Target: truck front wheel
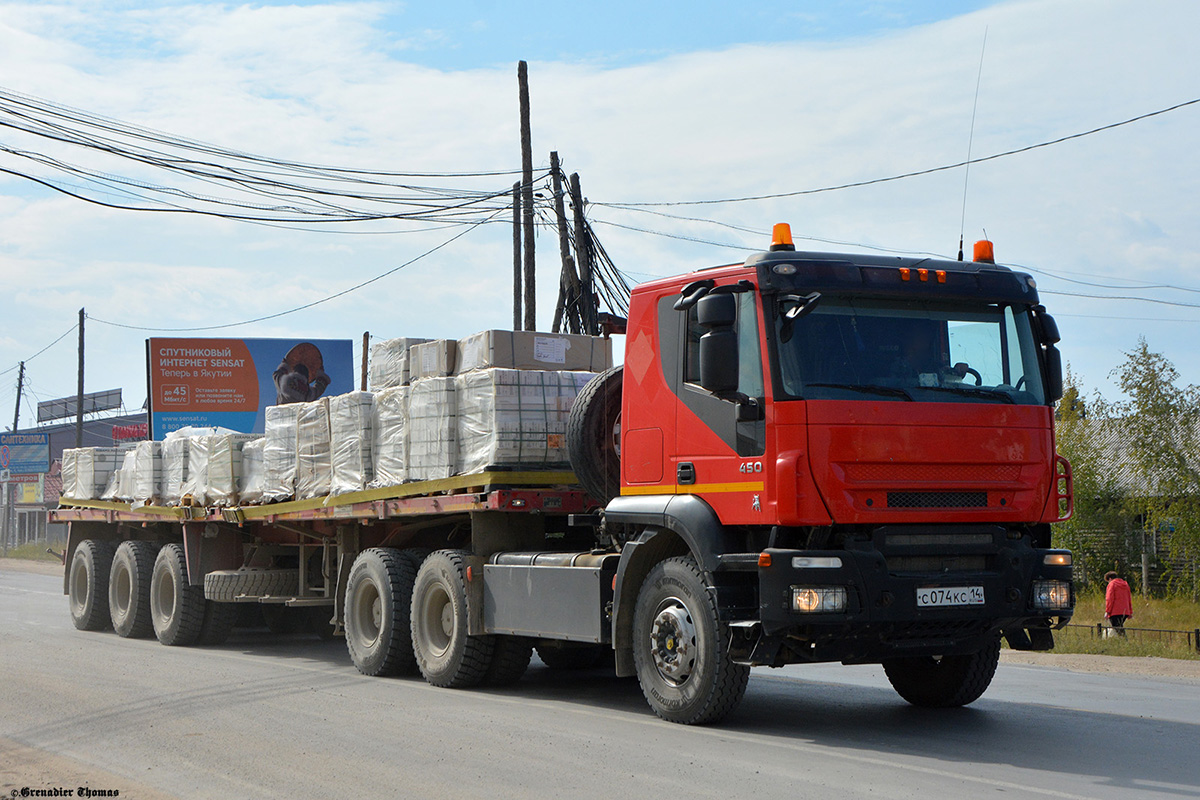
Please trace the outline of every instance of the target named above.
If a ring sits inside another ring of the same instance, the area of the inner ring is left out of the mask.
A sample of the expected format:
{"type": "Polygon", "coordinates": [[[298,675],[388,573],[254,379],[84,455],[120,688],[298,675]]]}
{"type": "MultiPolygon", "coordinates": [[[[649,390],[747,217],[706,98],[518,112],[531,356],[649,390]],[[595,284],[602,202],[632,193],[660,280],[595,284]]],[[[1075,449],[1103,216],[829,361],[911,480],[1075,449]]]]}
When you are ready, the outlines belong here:
{"type": "Polygon", "coordinates": [[[150,542],[129,540],[120,544],[113,559],[108,585],[108,601],[114,630],[122,637],[143,638],[153,634],[150,606],[150,585],[158,546],[150,542]]]}
{"type": "Polygon", "coordinates": [[[468,617],[464,560],[469,553],[453,550],[441,550],[433,553],[424,560],[418,573],[413,593],[411,619],[413,648],[420,671],[430,684],[442,687],[459,688],[477,685],[486,676],[493,654],[494,638],[489,636],[472,636],[468,634],[468,617]]]}
{"type": "Polygon", "coordinates": [[[344,619],[345,636],[350,657],[358,670],[365,675],[382,676],[410,673],[415,665],[410,635],[409,614],[415,575],[414,560],[401,551],[389,548],[373,548],[362,552],[354,561],[346,588],[344,619]]]}
{"type": "Polygon", "coordinates": [[[191,585],[188,580],[185,555],[182,547],[177,544],[167,544],[160,549],[153,568],[150,587],[150,602],[153,630],[160,643],[171,646],[183,646],[195,644],[201,633],[206,609],[203,588],[191,585]]]}
{"type": "Polygon", "coordinates": [[[661,562],[651,570],[639,592],[633,621],[633,656],[638,679],[649,705],[664,720],[686,724],[716,723],[738,706],[748,684],[749,667],[733,663],[729,657],[727,631],[719,620],[715,598],[708,590],[702,572],[690,557],[677,557],[661,562]]]}
{"type": "Polygon", "coordinates": [[[111,621],[108,599],[109,578],[115,549],[115,543],[99,540],[84,540],[78,544],[72,557],[68,579],[69,605],[73,623],[78,630],[100,631],[110,627],[111,621]]]}
{"type": "Polygon", "coordinates": [[[887,677],[898,694],[911,704],[922,707],[939,708],[964,706],[978,699],[987,689],[995,673],[1000,653],[1000,641],[998,636],[975,654],[934,657],[915,657],[884,660],[883,665],[887,677]]]}

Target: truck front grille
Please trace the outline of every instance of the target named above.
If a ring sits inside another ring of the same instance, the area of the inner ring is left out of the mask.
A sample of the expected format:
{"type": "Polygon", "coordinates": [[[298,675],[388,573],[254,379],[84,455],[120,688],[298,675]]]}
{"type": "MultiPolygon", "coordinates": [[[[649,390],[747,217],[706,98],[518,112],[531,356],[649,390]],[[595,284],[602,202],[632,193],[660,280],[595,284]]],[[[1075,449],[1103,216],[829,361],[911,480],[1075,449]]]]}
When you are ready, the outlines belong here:
{"type": "Polygon", "coordinates": [[[889,508],[987,508],[987,493],[983,491],[944,491],[940,492],[908,491],[904,492],[896,491],[887,493],[887,504],[889,508]]]}

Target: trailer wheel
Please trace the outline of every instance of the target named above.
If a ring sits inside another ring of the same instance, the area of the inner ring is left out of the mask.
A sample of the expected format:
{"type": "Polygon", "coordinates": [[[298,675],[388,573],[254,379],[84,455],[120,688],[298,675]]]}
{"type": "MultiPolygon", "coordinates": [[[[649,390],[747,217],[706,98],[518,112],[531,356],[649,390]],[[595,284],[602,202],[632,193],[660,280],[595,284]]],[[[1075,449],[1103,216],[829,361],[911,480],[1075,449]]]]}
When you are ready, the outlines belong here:
{"type": "Polygon", "coordinates": [[[537,646],[537,653],[539,658],[547,667],[557,670],[580,670],[587,669],[597,666],[609,648],[601,645],[567,643],[563,642],[550,644],[543,643],[537,646]]]}
{"type": "Polygon", "coordinates": [[[228,638],[239,619],[240,608],[237,603],[211,601],[205,601],[205,608],[203,620],[197,642],[202,645],[218,645],[224,643],[228,638]]]}
{"type": "Polygon", "coordinates": [[[189,585],[183,547],[177,544],[167,544],[160,549],[153,568],[150,589],[151,615],[154,632],[160,643],[171,646],[184,646],[194,644],[200,636],[205,614],[205,601],[202,587],[189,585]]]}
{"type": "Polygon", "coordinates": [[[112,542],[97,540],[84,540],[76,547],[71,562],[68,581],[69,606],[73,623],[77,629],[93,631],[104,630],[112,626],[108,599],[109,578],[116,545],[112,542]]]}
{"type": "Polygon", "coordinates": [[[606,504],[620,493],[620,426],[623,365],[610,369],[591,380],[579,393],[570,410],[566,431],[566,442],[570,464],[582,487],[597,501],[606,504]]]}
{"type": "Polygon", "coordinates": [[[458,688],[476,685],[484,678],[490,663],[495,643],[494,636],[468,636],[468,619],[464,560],[469,554],[464,551],[443,550],[432,553],[425,559],[418,573],[413,591],[411,620],[413,648],[420,671],[430,684],[441,687],[458,688]]]}
{"type": "Polygon", "coordinates": [[[150,585],[158,546],[150,542],[129,540],[122,543],[117,547],[112,563],[108,584],[108,602],[113,628],[119,636],[130,638],[144,638],[153,634],[150,606],[150,585]]]}
{"type": "Polygon", "coordinates": [[[993,677],[998,663],[1001,646],[998,636],[977,653],[953,656],[896,658],[883,661],[884,670],[890,682],[899,695],[913,705],[932,708],[958,707],[972,703],[986,691],[993,677]]]}
{"type": "Polygon", "coordinates": [[[412,671],[415,664],[410,634],[409,615],[415,572],[412,560],[397,550],[388,548],[372,548],[360,553],[354,562],[348,579],[345,601],[344,624],[347,647],[352,661],[362,674],[374,676],[393,675],[412,671]]]}
{"type": "Polygon", "coordinates": [[[652,709],[665,720],[687,724],[711,723],[722,719],[738,705],[747,687],[750,667],[733,663],[729,656],[727,631],[719,620],[715,598],[707,588],[703,573],[690,557],[676,557],[661,562],[651,570],[640,590],[635,608],[633,627],[633,653],[636,672],[644,694],[652,709]]]}

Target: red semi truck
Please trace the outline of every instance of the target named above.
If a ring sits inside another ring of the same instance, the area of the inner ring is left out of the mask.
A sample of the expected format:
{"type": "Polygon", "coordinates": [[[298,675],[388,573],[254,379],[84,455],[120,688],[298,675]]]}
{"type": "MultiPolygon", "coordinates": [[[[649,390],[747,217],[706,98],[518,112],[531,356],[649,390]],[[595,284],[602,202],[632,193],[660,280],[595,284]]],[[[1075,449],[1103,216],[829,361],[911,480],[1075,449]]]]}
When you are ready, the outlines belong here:
{"type": "Polygon", "coordinates": [[[1054,450],[1053,406],[1063,390],[1057,327],[1040,303],[1032,277],[994,264],[987,250],[968,261],[796,252],[782,224],[770,249],[745,261],[637,286],[630,303],[624,363],[588,383],[572,408],[568,436],[573,472],[486,472],[307,501],[219,509],[140,507],[84,500],[50,511],[52,520],[70,522],[64,586],[76,627],[158,637],[165,644],[216,643],[228,634],[241,604],[258,603],[272,615],[311,613],[326,633],[344,634],[352,662],[365,675],[420,673],[433,685],[452,687],[514,683],[525,671],[534,648],[550,667],[589,666],[611,658],[618,676],[637,676],[648,704],[661,718],[680,723],[716,722],[738,706],[752,667],[813,662],[880,663],[900,696],[922,707],[960,706],[976,700],[991,683],[1003,638],[1014,649],[1048,650],[1075,606],[1070,552],[1052,548],[1050,524],[1071,514],[1071,468],[1054,450]]]}

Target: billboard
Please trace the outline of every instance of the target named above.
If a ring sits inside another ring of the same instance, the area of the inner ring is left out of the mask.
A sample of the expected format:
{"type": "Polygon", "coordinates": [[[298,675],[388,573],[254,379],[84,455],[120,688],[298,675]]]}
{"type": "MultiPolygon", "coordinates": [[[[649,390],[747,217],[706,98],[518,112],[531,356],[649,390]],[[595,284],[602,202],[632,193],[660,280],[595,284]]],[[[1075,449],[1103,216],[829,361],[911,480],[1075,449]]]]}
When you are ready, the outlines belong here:
{"type": "Polygon", "coordinates": [[[167,433],[188,426],[215,426],[248,433],[263,433],[266,407],[287,402],[299,402],[354,390],[353,342],[347,340],[251,339],[174,339],[156,338],[147,340],[148,395],[151,439],[162,440],[167,433]]]}
{"type": "Polygon", "coordinates": [[[48,433],[2,433],[0,437],[0,470],[15,474],[46,473],[50,467],[50,438],[48,433]]]}
{"type": "MultiPolygon", "coordinates": [[[[79,404],[77,395],[47,401],[39,402],[37,407],[39,423],[56,420],[61,418],[76,417],[79,404]]],[[[121,408],[122,404],[122,393],[120,388],[101,392],[94,392],[83,395],[83,410],[84,414],[121,408]]]]}

